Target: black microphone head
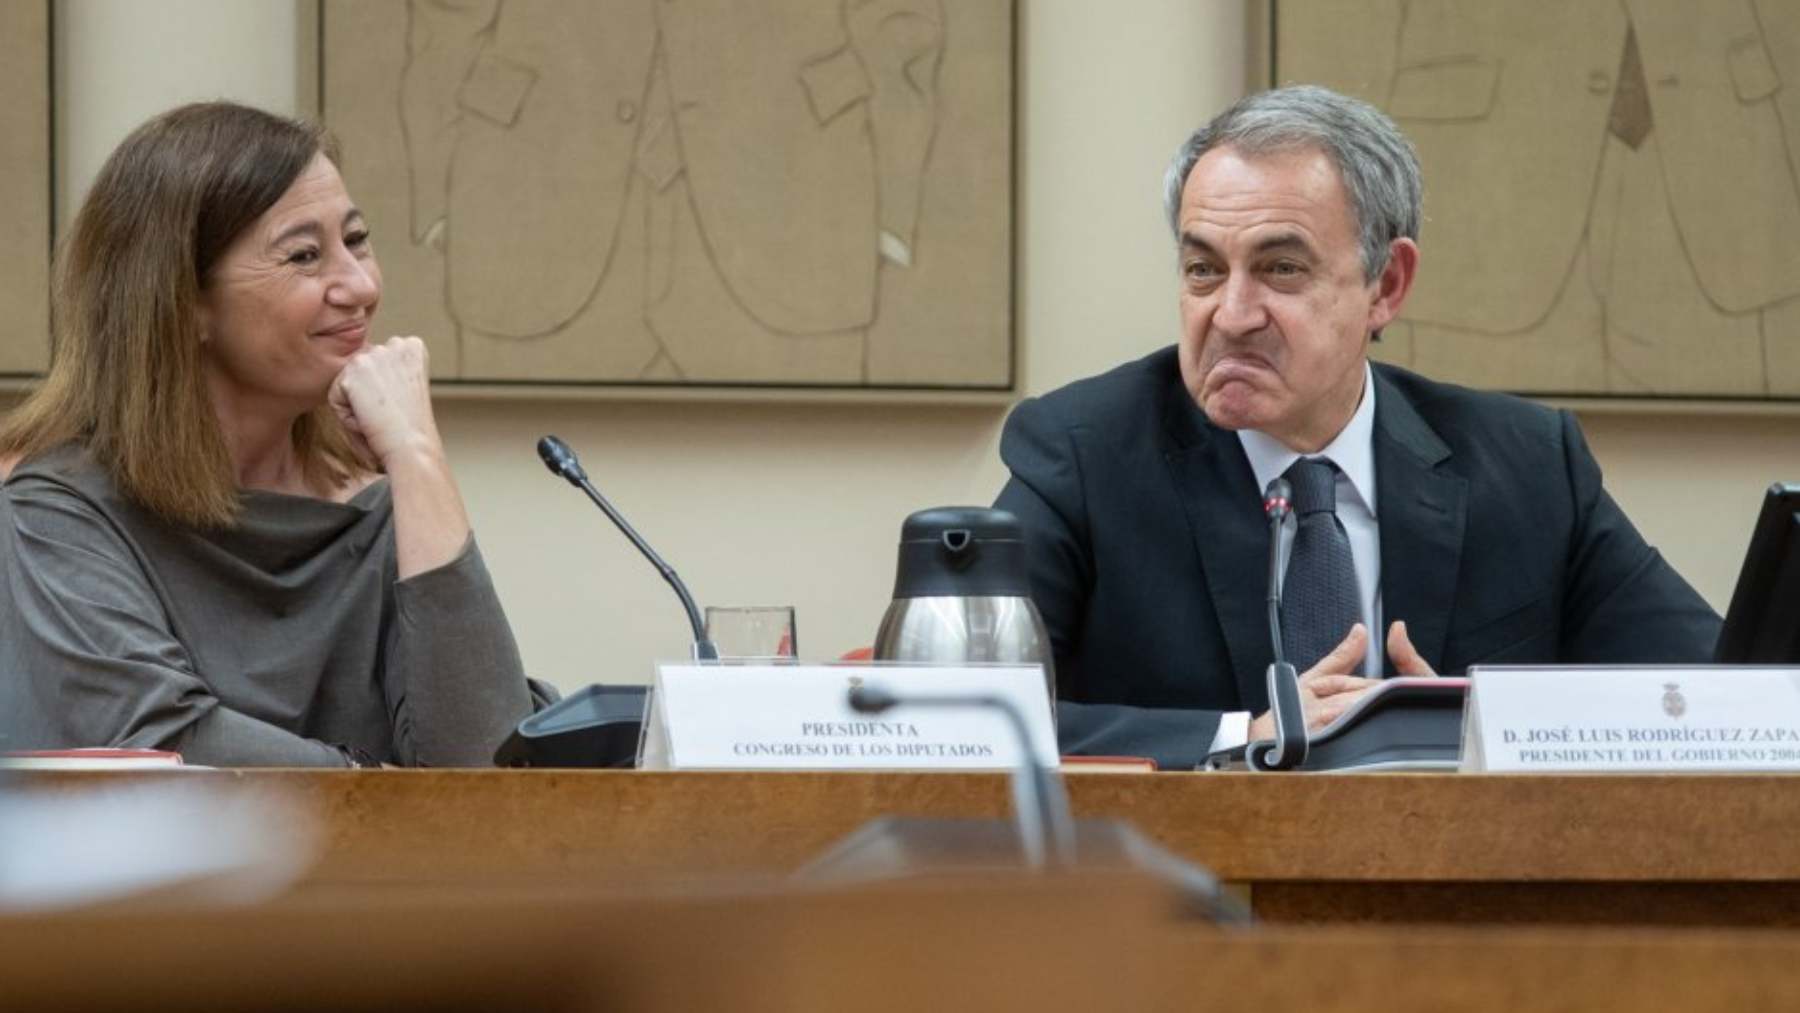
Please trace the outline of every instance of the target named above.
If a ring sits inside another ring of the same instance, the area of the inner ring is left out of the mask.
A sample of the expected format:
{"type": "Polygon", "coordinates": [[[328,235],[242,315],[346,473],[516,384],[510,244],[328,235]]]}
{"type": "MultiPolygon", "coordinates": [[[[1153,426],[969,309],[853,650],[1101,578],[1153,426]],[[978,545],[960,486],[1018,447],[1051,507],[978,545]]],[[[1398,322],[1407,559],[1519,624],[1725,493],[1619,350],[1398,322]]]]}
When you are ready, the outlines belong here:
{"type": "Polygon", "coordinates": [[[554,435],[545,435],[537,442],[537,451],[541,459],[551,472],[575,484],[585,481],[587,477],[574,451],[565,443],[554,435]]]}
{"type": "Polygon", "coordinates": [[[1285,478],[1277,476],[1269,483],[1265,491],[1263,502],[1265,513],[1272,518],[1284,517],[1290,508],[1292,496],[1291,484],[1285,478]]]}
{"type": "Polygon", "coordinates": [[[852,686],[848,694],[848,702],[853,709],[862,714],[879,714],[897,705],[899,701],[893,694],[882,688],[865,684],[852,686]]]}

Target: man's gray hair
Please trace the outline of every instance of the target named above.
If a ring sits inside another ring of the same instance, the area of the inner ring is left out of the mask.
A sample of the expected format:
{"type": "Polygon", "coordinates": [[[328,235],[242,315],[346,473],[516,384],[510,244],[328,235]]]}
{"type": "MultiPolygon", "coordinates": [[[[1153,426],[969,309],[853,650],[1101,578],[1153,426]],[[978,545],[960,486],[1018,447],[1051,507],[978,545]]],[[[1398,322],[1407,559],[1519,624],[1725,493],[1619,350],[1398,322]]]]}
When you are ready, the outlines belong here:
{"type": "Polygon", "coordinates": [[[1316,149],[1330,156],[1349,195],[1360,236],[1361,259],[1367,281],[1374,281],[1386,267],[1391,240],[1402,237],[1417,239],[1421,215],[1421,173],[1414,148],[1387,116],[1371,105],[1318,86],[1300,85],[1266,91],[1243,98],[1193,134],[1178,151],[1165,176],[1165,205],[1171,228],[1180,241],[1179,209],[1182,192],[1193,167],[1207,152],[1227,145],[1251,156],[1295,149],[1316,149]]]}

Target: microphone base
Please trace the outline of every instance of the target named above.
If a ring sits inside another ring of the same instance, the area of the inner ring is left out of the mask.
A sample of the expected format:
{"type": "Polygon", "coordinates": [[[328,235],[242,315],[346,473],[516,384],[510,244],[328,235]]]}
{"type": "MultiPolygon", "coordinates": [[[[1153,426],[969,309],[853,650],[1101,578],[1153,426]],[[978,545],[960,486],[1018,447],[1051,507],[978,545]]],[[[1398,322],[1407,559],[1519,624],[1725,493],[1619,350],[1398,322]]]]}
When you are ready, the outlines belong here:
{"type": "Polygon", "coordinates": [[[648,687],[591,685],[522,720],[516,730],[497,750],[494,759],[496,767],[634,768],[648,700],[648,687]]]}
{"type": "Polygon", "coordinates": [[[1305,714],[1298,683],[1298,674],[1291,663],[1278,661],[1269,664],[1266,674],[1270,710],[1276,729],[1275,739],[1250,743],[1245,752],[1246,763],[1252,770],[1275,771],[1297,769],[1306,763],[1309,745],[1305,714]]]}
{"type": "MultiPolygon", "coordinates": [[[[883,817],[868,822],[796,872],[795,880],[818,884],[843,885],[938,875],[984,875],[1027,872],[1027,855],[1014,826],[1003,821],[883,817]]],[[[1219,882],[1207,869],[1174,855],[1130,825],[1117,820],[1074,820],[1074,870],[1142,871],[1174,886],[1193,915],[1226,924],[1248,924],[1252,919],[1246,907],[1221,889],[1219,882]]]]}

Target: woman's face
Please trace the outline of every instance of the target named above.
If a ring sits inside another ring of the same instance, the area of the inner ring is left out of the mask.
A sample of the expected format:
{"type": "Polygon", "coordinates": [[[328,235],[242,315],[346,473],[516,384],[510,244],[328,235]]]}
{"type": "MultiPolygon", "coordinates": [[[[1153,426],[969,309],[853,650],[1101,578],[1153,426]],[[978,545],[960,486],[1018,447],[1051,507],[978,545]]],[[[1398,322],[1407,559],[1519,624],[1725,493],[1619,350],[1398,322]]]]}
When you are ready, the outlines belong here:
{"type": "Polygon", "coordinates": [[[352,356],[365,347],[382,284],[362,214],[351,201],[335,165],[318,154],[279,200],[231,242],[204,282],[201,304],[205,367],[215,406],[225,419],[273,410],[299,414],[323,402],[334,379],[352,356]]]}

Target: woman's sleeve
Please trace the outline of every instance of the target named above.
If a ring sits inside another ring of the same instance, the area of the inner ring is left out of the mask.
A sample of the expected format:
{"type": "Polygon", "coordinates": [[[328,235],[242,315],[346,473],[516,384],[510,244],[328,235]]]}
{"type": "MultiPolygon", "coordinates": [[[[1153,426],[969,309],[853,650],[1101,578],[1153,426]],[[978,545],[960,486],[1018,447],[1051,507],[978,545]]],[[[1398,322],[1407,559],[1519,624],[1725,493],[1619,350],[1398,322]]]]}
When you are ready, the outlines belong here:
{"type": "Polygon", "coordinates": [[[494,752],[522,719],[555,695],[526,680],[518,648],[473,535],[450,563],[396,583],[395,617],[386,647],[384,680],[399,760],[409,766],[492,766],[494,752]]]}
{"type": "Polygon", "coordinates": [[[188,652],[173,633],[165,608],[125,539],[87,500],[55,483],[27,480],[10,484],[0,496],[0,750],[94,747],[151,748],[178,751],[190,763],[237,766],[348,766],[352,761],[343,749],[297,735],[222,705],[195,669],[188,652]]]}

